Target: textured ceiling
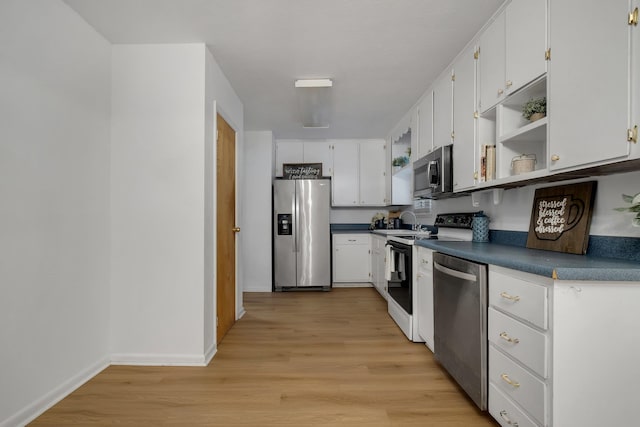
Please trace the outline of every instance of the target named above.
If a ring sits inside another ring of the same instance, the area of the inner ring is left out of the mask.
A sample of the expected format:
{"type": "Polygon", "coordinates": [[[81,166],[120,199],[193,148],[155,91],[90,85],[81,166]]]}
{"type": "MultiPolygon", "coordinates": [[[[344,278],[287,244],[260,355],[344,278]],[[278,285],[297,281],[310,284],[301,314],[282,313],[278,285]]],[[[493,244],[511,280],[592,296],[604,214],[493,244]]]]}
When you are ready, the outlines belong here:
{"type": "Polygon", "coordinates": [[[178,0],[64,0],[111,43],[178,43],[203,42],[207,45],[243,103],[246,130],[273,130],[276,138],[352,138],[385,137],[437,76],[500,6],[504,0],[178,0]],[[293,81],[300,78],[333,78],[331,126],[327,129],[304,129],[299,119],[293,81]]]}

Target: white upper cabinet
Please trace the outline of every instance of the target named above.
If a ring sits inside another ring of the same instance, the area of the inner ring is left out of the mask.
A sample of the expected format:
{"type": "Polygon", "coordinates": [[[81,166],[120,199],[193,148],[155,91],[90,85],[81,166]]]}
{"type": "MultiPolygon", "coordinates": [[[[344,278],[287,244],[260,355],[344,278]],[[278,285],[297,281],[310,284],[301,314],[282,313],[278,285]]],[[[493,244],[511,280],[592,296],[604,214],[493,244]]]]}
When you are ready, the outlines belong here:
{"type": "Polygon", "coordinates": [[[386,206],[386,176],[385,172],[386,158],[385,140],[355,140],[353,141],[338,141],[333,144],[333,168],[332,191],[332,206],[386,206]]]}
{"type": "Polygon", "coordinates": [[[331,149],[331,143],[326,141],[312,141],[290,140],[280,140],[276,142],[276,165],[275,176],[280,177],[284,174],[282,168],[283,163],[322,163],[322,167],[323,176],[332,176],[333,168],[333,155],[331,149]]]}
{"type": "MultiPolygon", "coordinates": [[[[640,158],[640,143],[638,143],[638,128],[640,125],[640,26],[632,23],[631,32],[632,30],[631,73],[631,103],[630,107],[631,111],[630,118],[631,119],[628,131],[628,138],[630,143],[631,158],[640,158]]],[[[629,20],[637,22],[640,20],[639,12],[640,6],[640,0],[632,0],[631,4],[629,20]]]]}
{"type": "Polygon", "coordinates": [[[453,191],[460,191],[474,187],[475,160],[476,146],[475,142],[476,132],[476,121],[474,117],[476,109],[475,89],[476,75],[475,71],[474,46],[469,46],[458,58],[453,65],[454,74],[453,89],[453,132],[454,136],[453,155],[453,191]]]}
{"type": "Polygon", "coordinates": [[[573,0],[573,1],[550,1],[550,35],[551,57],[549,67],[549,124],[550,170],[559,170],[604,163],[626,158],[629,153],[627,134],[629,123],[629,71],[630,49],[629,43],[631,27],[626,22],[631,7],[629,0],[573,0]]]}
{"type": "Polygon", "coordinates": [[[504,98],[505,94],[505,57],[506,53],[505,44],[505,12],[503,11],[495,19],[480,36],[479,49],[479,108],[482,113],[494,106],[504,98]]]}
{"type": "Polygon", "coordinates": [[[547,72],[545,54],[547,47],[547,0],[512,0],[506,9],[505,22],[506,46],[505,90],[507,94],[513,92],[547,72]]]}
{"type": "Polygon", "coordinates": [[[332,206],[359,206],[359,142],[353,142],[341,141],[333,144],[333,157],[334,173],[332,181],[332,206]]]}
{"type": "Polygon", "coordinates": [[[448,145],[452,143],[453,119],[453,104],[452,90],[453,90],[451,69],[447,69],[447,72],[443,73],[434,84],[433,89],[433,147],[436,148],[442,146],[448,145]]]}
{"type": "Polygon", "coordinates": [[[547,2],[543,0],[512,0],[480,37],[479,66],[479,75],[480,85],[479,99],[480,111],[484,112],[503,100],[507,96],[521,88],[546,72],[546,65],[545,54],[547,46],[547,2]]]}
{"type": "Polygon", "coordinates": [[[361,142],[359,148],[360,152],[359,157],[360,205],[365,206],[382,206],[386,205],[386,180],[385,171],[386,155],[385,140],[371,140],[361,142]]]}
{"type": "Polygon", "coordinates": [[[433,91],[429,90],[422,98],[417,107],[416,115],[418,127],[417,132],[417,148],[416,153],[413,157],[414,161],[419,159],[428,153],[433,150],[433,91]]]}

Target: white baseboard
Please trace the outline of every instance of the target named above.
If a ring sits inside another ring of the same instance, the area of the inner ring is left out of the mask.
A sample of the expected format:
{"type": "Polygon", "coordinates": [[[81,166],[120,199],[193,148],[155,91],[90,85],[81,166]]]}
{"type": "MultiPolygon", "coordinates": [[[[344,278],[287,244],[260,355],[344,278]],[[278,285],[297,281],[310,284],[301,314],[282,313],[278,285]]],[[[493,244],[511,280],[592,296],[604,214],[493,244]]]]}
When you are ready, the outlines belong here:
{"type": "Polygon", "coordinates": [[[217,346],[214,342],[206,352],[205,355],[205,365],[208,366],[214,356],[217,352],[217,346]]]}
{"type": "Polygon", "coordinates": [[[70,378],[40,398],[36,400],[15,414],[0,422],[0,427],[8,427],[23,426],[32,421],[85,383],[103,370],[109,366],[109,357],[104,357],[85,369],[70,378]]]}
{"type": "Polygon", "coordinates": [[[205,359],[205,355],[177,354],[157,354],[155,353],[149,354],[125,353],[111,354],[111,364],[116,365],[154,366],[206,366],[205,359]]]}

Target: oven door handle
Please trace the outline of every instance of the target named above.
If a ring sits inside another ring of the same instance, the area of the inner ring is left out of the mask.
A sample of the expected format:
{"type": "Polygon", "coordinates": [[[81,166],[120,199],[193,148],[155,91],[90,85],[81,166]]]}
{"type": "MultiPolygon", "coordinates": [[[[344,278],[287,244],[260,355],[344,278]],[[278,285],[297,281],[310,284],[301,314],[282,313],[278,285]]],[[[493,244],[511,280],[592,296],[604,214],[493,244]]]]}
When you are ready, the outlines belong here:
{"type": "Polygon", "coordinates": [[[388,243],[384,246],[390,246],[392,251],[408,255],[410,254],[410,247],[405,249],[395,245],[388,243]]]}
{"type": "Polygon", "coordinates": [[[478,279],[476,275],[471,274],[452,269],[444,266],[436,262],[433,262],[434,268],[440,271],[445,274],[461,279],[469,281],[476,282],[478,279]]]}

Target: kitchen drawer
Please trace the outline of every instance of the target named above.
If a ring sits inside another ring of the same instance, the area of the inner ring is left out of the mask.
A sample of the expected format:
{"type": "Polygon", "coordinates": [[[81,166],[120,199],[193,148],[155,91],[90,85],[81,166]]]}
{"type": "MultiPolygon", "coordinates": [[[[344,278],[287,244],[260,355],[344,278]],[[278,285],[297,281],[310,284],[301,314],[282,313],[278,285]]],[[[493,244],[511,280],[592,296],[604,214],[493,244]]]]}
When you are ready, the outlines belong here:
{"type": "Polygon", "coordinates": [[[489,381],[492,383],[510,399],[517,403],[527,412],[540,423],[543,424],[547,417],[547,387],[546,383],[537,378],[514,361],[503,354],[492,345],[489,345],[489,381]]]}
{"type": "Polygon", "coordinates": [[[545,330],[548,328],[548,291],[547,287],[540,285],[490,269],[489,280],[489,304],[504,311],[529,322],[545,330]]]}
{"type": "Polygon", "coordinates": [[[488,333],[489,341],[504,352],[523,363],[526,366],[544,378],[548,378],[548,340],[546,335],[490,307],[488,313],[488,333]]]}
{"type": "Polygon", "coordinates": [[[488,408],[489,412],[498,422],[502,427],[538,427],[538,425],[492,383],[489,386],[489,399],[488,408]]]}
{"type": "Polygon", "coordinates": [[[348,244],[357,245],[370,245],[370,236],[366,233],[361,234],[334,234],[333,239],[334,245],[350,245],[348,244]]]}

